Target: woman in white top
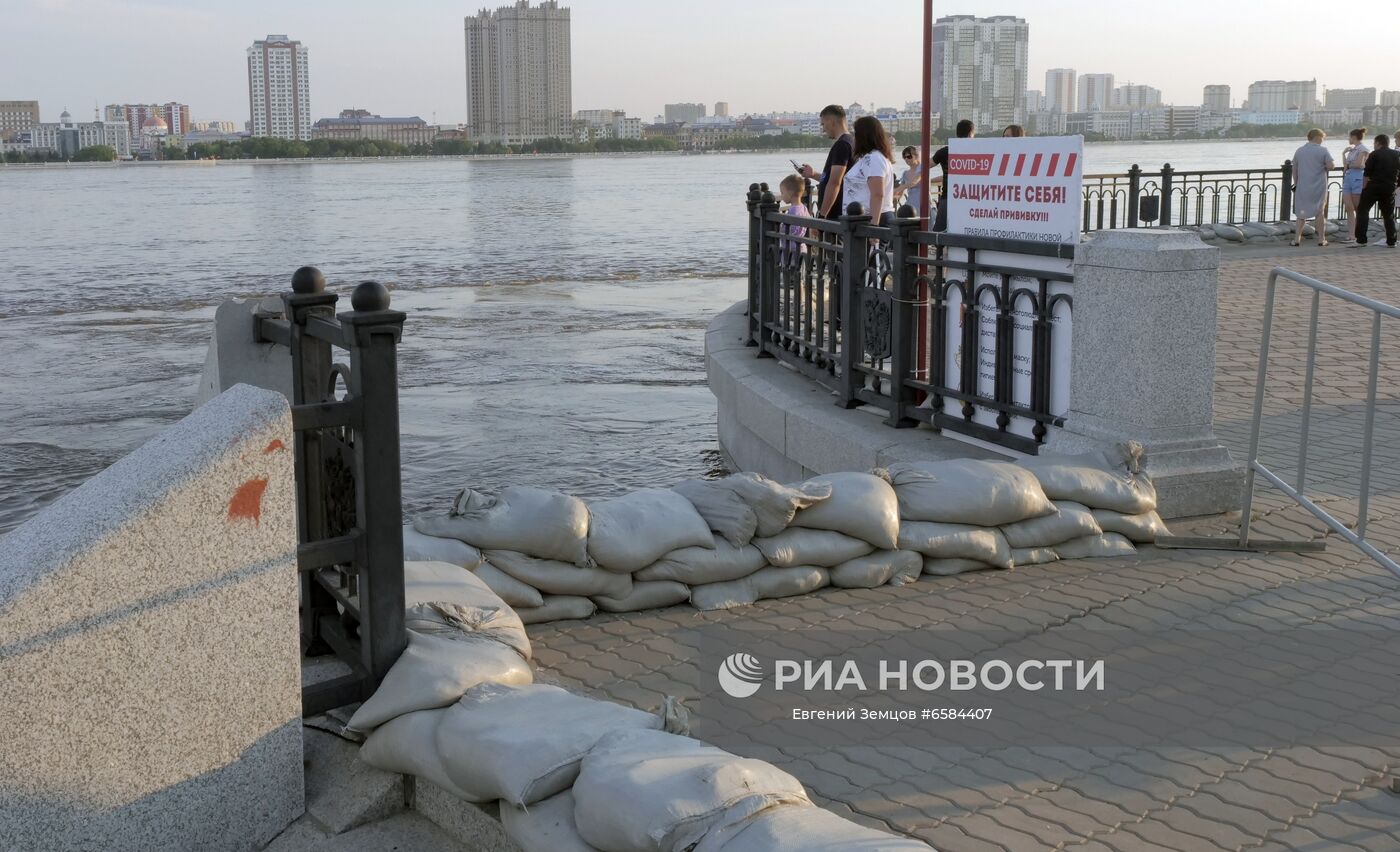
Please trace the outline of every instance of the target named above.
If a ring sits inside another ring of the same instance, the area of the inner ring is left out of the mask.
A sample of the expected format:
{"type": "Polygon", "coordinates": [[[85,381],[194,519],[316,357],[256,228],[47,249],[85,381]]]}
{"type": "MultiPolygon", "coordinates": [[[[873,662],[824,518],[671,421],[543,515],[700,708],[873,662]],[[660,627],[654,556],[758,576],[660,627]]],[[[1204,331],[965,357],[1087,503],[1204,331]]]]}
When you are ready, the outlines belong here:
{"type": "Polygon", "coordinates": [[[843,203],[859,202],[874,224],[885,224],[894,216],[893,197],[895,187],[892,146],[890,139],[879,120],[873,116],[863,116],[854,123],[853,129],[855,161],[846,173],[843,185],[843,203]]]}
{"type": "Polygon", "coordinates": [[[1352,129],[1349,135],[1349,143],[1342,155],[1344,170],[1342,189],[1347,225],[1343,236],[1339,238],[1340,242],[1354,242],[1355,220],[1363,183],[1363,171],[1369,150],[1364,143],[1364,138],[1367,132],[1366,128],[1352,129]]]}

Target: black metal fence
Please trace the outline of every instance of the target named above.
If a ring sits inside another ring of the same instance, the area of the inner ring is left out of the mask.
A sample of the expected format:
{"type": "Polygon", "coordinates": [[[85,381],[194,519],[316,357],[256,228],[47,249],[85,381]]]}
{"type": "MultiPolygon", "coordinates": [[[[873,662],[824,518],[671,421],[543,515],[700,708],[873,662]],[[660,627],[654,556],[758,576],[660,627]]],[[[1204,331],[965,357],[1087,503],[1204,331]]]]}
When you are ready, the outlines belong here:
{"type": "Polygon", "coordinates": [[[369,281],[353,290],[350,312],[334,313],[338,295],[326,292],[324,277],[312,267],[303,267],[292,276],[293,292],[283,295],[284,313],[257,317],[258,339],[290,347],[293,376],[292,420],[295,433],[296,496],[298,518],[301,638],[306,656],[334,653],[352,669],[350,673],[303,689],[303,714],[308,716],[368,698],[406,645],[399,422],[396,351],[406,314],[389,309],[389,294],[383,286],[369,281]],[[347,352],[348,363],[334,361],[333,348],[347,352]]]}
{"type": "Polygon", "coordinates": [[[887,412],[886,424],[900,429],[923,423],[1034,454],[1053,426],[1062,425],[1067,391],[1055,391],[1056,369],[1066,371],[1072,304],[1070,263],[1073,258],[1073,246],[922,232],[912,210],[905,206],[890,227],[873,226],[856,203],[837,221],[784,215],[766,185],[754,184],[749,190],[749,341],[761,357],[774,357],[832,390],[843,408],[869,404],[887,412]]]}

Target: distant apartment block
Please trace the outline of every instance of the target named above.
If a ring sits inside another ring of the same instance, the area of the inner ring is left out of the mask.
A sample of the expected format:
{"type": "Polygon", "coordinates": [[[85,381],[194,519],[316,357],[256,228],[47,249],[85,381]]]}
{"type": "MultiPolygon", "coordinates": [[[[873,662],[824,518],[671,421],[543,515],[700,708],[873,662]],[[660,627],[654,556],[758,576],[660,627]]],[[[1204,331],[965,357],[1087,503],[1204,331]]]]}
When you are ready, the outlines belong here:
{"type": "Polygon", "coordinates": [[[240,129],[236,122],[230,121],[218,121],[196,122],[192,124],[193,131],[204,132],[213,132],[229,134],[233,134],[238,133],[240,129]]]}
{"type": "Polygon", "coordinates": [[[309,52],[303,44],[282,35],[269,35],[263,40],[256,41],[247,51],[248,77],[251,121],[249,127],[253,136],[306,141],[311,138],[311,106],[309,86],[309,52]]]}
{"type": "Polygon", "coordinates": [[[968,118],[988,131],[1024,121],[1029,29],[1025,19],[1012,16],[975,17],[969,14],[940,17],[934,22],[932,72],[939,85],[934,88],[932,110],[938,112],[946,124],[951,125],[968,118]]]}
{"type": "Polygon", "coordinates": [[[1202,108],[1207,112],[1219,114],[1227,113],[1231,107],[1231,89],[1229,85],[1220,84],[1204,85],[1203,92],[1202,108]]]}
{"type": "Polygon", "coordinates": [[[188,105],[172,102],[164,104],[114,104],[106,106],[103,111],[104,121],[119,121],[126,124],[133,143],[138,144],[149,119],[158,118],[169,136],[182,137],[194,129],[190,120],[190,109],[188,105]]]}
{"type": "Polygon", "coordinates": [[[730,107],[728,101],[715,101],[713,115],[721,118],[730,116],[730,107]]]}
{"type": "Polygon", "coordinates": [[[471,139],[523,145],[544,138],[568,139],[572,133],[571,21],[569,8],[561,8],[555,0],[545,0],[533,8],[527,0],[520,0],[515,4],[464,18],[466,66],[467,116],[466,129],[471,139]]]}
{"type": "Polygon", "coordinates": [[[631,118],[626,116],[623,110],[604,109],[578,110],[575,114],[575,122],[577,129],[575,136],[579,141],[590,141],[598,139],[643,139],[641,118],[631,118]]]}
{"type": "Polygon", "coordinates": [[[406,146],[430,145],[433,141],[437,132],[420,117],[385,117],[372,114],[365,110],[351,109],[342,111],[337,118],[322,118],[312,126],[311,139],[362,140],[384,141],[406,146]]]}
{"type": "Polygon", "coordinates": [[[1115,78],[1113,74],[1107,73],[1094,73],[1081,75],[1078,82],[1078,112],[1088,112],[1111,109],[1112,104],[1112,96],[1115,85],[1115,78]]]}
{"type": "Polygon", "coordinates": [[[1161,91],[1151,86],[1130,84],[1113,88],[1110,98],[1110,108],[1117,109],[1138,109],[1154,107],[1162,104],[1161,91]]]}
{"type": "Polygon", "coordinates": [[[1045,100],[1044,109],[1050,112],[1071,113],[1076,111],[1076,70],[1071,68],[1054,68],[1047,71],[1045,77],[1045,100]]]}
{"type": "Polygon", "coordinates": [[[1330,109],[1346,110],[1351,109],[1369,109],[1377,106],[1377,90],[1374,86],[1369,88],[1347,89],[1328,89],[1325,98],[1325,108],[1330,109]]]}
{"type": "Polygon", "coordinates": [[[1044,111],[1046,98],[1044,94],[1039,90],[1027,90],[1025,97],[1025,103],[1024,108],[1026,112],[1033,112],[1044,111]]]}
{"type": "Polygon", "coordinates": [[[1245,110],[1257,114],[1268,114],[1292,111],[1309,111],[1320,106],[1317,100],[1317,85],[1315,80],[1299,81],[1266,80],[1253,82],[1249,87],[1245,110]]]}
{"type": "Polygon", "coordinates": [[[1385,107],[1400,106],[1400,90],[1385,90],[1380,92],[1378,106],[1385,107]]]}
{"type": "Polygon", "coordinates": [[[37,100],[23,101],[10,100],[12,101],[0,101],[0,140],[8,140],[27,132],[40,123],[39,105],[37,100]]]}
{"type": "Polygon", "coordinates": [[[702,103],[675,103],[663,105],[664,123],[668,124],[681,123],[694,123],[706,116],[706,106],[702,103]]]}
{"type": "Polygon", "coordinates": [[[113,147],[119,157],[130,157],[132,153],[131,141],[126,123],[109,121],[75,122],[68,111],[64,110],[58,123],[40,123],[33,126],[29,148],[56,152],[61,157],[70,158],[83,148],[101,145],[113,147]]]}

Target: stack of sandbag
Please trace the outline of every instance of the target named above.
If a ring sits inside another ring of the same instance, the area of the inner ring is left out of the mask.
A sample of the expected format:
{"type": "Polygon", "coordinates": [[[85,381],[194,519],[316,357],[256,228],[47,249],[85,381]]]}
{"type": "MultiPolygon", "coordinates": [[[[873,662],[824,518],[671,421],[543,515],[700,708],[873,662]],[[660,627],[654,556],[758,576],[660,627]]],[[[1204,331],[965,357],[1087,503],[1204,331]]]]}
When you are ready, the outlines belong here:
{"type": "Polygon", "coordinates": [[[1080,533],[1055,544],[1043,541],[1038,550],[1053,550],[1054,558],[1107,558],[1134,554],[1133,543],[1150,543],[1168,531],[1156,510],[1156,490],[1144,470],[1143,447],[1135,442],[1125,442],[1108,451],[1069,455],[1045,455],[1024,459],[1019,464],[1033,474],[1048,497],[1053,500],[1066,522],[1057,529],[1056,536],[1065,536],[1076,524],[1080,533]]]}

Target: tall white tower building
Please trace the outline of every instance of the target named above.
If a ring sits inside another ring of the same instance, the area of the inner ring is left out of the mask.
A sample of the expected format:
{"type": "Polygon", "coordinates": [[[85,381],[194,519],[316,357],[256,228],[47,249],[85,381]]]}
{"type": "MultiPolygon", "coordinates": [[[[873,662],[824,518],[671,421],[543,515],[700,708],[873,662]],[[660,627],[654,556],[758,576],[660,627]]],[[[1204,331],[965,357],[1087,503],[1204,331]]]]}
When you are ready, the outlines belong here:
{"type": "Polygon", "coordinates": [[[940,115],[941,124],[950,127],[963,119],[970,119],[986,132],[1025,121],[1025,94],[1027,86],[1028,25],[1024,19],[1011,16],[976,17],[971,15],[952,15],[935,20],[933,39],[932,72],[939,85],[934,88],[932,110],[940,115]]]}
{"type": "Polygon", "coordinates": [[[291,40],[285,35],[268,35],[265,39],[254,42],[247,52],[251,122],[252,136],[308,141],[311,137],[311,110],[309,87],[309,57],[307,49],[298,41],[291,40]]]}
{"type": "Polygon", "coordinates": [[[1047,70],[1045,77],[1045,110],[1068,114],[1076,111],[1076,71],[1071,68],[1055,68],[1047,70]]]}
{"type": "Polygon", "coordinates": [[[572,134],[571,22],[569,8],[561,8],[556,0],[545,0],[533,8],[527,0],[520,0],[515,5],[482,11],[465,19],[467,115],[466,129],[470,138],[512,144],[526,144],[542,138],[570,138],[572,134]]]}

